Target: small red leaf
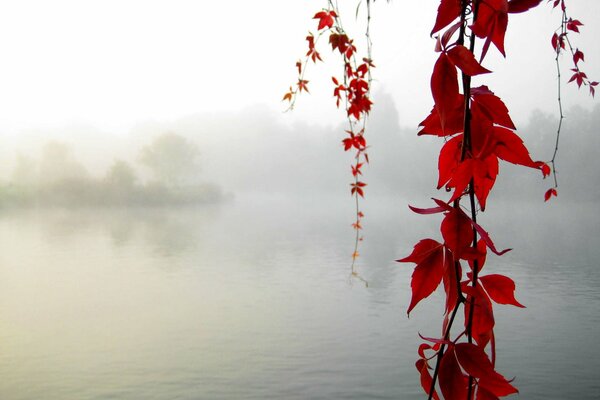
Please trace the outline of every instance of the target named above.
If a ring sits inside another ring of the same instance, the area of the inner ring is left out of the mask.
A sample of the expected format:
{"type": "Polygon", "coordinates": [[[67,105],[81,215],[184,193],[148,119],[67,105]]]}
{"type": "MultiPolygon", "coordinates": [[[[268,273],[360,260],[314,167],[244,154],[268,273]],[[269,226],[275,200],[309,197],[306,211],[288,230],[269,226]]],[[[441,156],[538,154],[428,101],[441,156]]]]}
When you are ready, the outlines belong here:
{"type": "Polygon", "coordinates": [[[492,300],[499,304],[508,304],[523,308],[526,308],[514,298],[515,285],[514,281],[508,277],[498,274],[490,274],[492,275],[480,276],[479,279],[492,300]]]}
{"type": "Polygon", "coordinates": [[[551,188],[546,191],[544,196],[545,202],[549,201],[550,200],[552,196],[557,196],[557,191],[555,188],[551,188]]]}

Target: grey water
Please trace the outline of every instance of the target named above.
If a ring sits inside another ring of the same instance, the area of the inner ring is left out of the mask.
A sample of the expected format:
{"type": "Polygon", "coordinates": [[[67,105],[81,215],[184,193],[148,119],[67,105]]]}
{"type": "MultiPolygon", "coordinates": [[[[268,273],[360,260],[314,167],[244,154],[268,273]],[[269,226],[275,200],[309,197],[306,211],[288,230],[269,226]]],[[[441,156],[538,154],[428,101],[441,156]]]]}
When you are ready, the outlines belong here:
{"type": "MultiPolygon", "coordinates": [[[[0,210],[0,400],[120,399],[424,399],[415,365],[419,335],[438,336],[442,317],[442,294],[436,293],[418,305],[407,319],[412,265],[395,263],[422,237],[439,239],[438,216],[414,216],[409,213],[404,200],[365,203],[364,237],[356,270],[369,286],[349,273],[353,247],[352,204],[348,199],[291,201],[283,197],[239,198],[234,203],[194,208],[84,209],[0,210]]],[[[600,235],[598,205],[590,204],[557,210],[541,205],[508,208],[485,217],[484,223],[499,247],[515,247],[501,258],[490,256],[485,269],[489,272],[511,276],[517,284],[516,298],[528,308],[496,306],[497,369],[518,386],[522,399],[598,399],[600,312],[600,235]]]]}

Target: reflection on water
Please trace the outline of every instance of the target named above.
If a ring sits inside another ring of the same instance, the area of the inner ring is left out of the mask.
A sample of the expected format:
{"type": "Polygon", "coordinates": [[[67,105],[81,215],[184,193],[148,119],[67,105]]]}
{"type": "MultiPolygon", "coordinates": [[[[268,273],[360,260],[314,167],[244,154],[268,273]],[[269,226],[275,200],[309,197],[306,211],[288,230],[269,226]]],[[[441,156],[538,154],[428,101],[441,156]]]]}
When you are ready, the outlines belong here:
{"type": "MultiPolygon", "coordinates": [[[[0,399],[421,399],[422,395],[414,365],[418,332],[434,336],[441,316],[441,295],[419,305],[409,320],[405,317],[411,268],[392,262],[406,253],[428,229],[435,236],[435,221],[409,216],[403,203],[367,205],[366,234],[359,271],[369,282],[369,287],[348,280],[353,233],[349,227],[351,204],[307,208],[300,202],[254,199],[211,208],[111,210],[39,210],[0,215],[0,376],[0,399]]],[[[594,398],[599,389],[595,372],[600,366],[600,352],[595,342],[600,320],[599,274],[596,248],[588,247],[590,238],[598,238],[598,225],[588,217],[578,220],[582,246],[562,253],[554,232],[531,223],[521,234],[510,230],[509,214],[497,217],[503,227],[495,237],[497,242],[528,238],[526,251],[489,262],[488,268],[515,277],[518,297],[527,309],[497,308],[499,369],[513,375],[524,399],[594,398]],[[539,257],[523,257],[538,251],[539,257]]]]}

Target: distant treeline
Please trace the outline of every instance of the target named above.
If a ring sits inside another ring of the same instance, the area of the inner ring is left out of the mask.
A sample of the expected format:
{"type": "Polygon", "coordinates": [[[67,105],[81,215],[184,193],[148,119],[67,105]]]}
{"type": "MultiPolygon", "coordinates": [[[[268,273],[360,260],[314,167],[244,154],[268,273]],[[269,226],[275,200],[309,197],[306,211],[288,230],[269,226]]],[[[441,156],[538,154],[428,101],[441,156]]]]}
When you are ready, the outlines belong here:
{"type": "Polygon", "coordinates": [[[142,148],[138,158],[138,162],[150,170],[152,178],[143,183],[132,164],[123,160],[115,160],[103,176],[99,178],[92,177],[83,165],[73,155],[69,146],[61,142],[51,141],[44,145],[40,159],[36,160],[22,155],[18,156],[11,179],[6,183],[0,185],[0,206],[40,206],[156,206],[200,204],[221,202],[227,198],[220,186],[214,183],[201,182],[198,178],[198,158],[199,152],[195,144],[181,136],[173,133],[167,133],[159,136],[149,145],[142,148]]]}

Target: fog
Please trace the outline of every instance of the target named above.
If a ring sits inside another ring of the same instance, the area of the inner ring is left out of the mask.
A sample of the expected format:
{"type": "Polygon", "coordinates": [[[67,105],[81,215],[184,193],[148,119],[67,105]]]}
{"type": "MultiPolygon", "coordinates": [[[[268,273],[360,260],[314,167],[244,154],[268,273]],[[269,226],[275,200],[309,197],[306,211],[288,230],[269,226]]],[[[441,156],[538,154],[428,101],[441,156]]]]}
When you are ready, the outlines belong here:
{"type": "MultiPolygon", "coordinates": [[[[147,122],[139,124],[124,136],[84,126],[72,126],[57,130],[32,130],[1,138],[2,203],[71,203],[92,204],[94,195],[99,198],[95,205],[150,203],[174,203],[221,201],[241,195],[276,195],[311,198],[325,196],[336,201],[349,201],[351,152],[344,152],[341,141],[345,136],[343,123],[317,124],[290,122],[287,114],[274,111],[265,106],[254,106],[238,112],[224,113],[201,113],[166,122],[147,122]],[[185,189],[196,191],[185,199],[176,197],[185,189]],[[61,193],[69,198],[58,201],[61,193]]],[[[417,127],[401,126],[398,112],[390,95],[382,91],[375,94],[376,106],[368,121],[369,165],[365,168],[363,180],[368,183],[365,202],[393,196],[407,203],[444,195],[435,190],[437,175],[437,155],[442,144],[440,138],[416,137],[417,127]]],[[[600,107],[591,110],[575,107],[566,112],[557,159],[559,195],[552,203],[590,202],[597,198],[599,189],[597,150],[600,139],[595,130],[600,118],[600,107]]],[[[503,163],[490,199],[492,204],[511,200],[539,203],[544,191],[553,185],[550,179],[543,181],[538,171],[503,163]]],[[[558,121],[555,116],[535,110],[518,130],[535,160],[549,160],[553,153],[558,121]]]]}

